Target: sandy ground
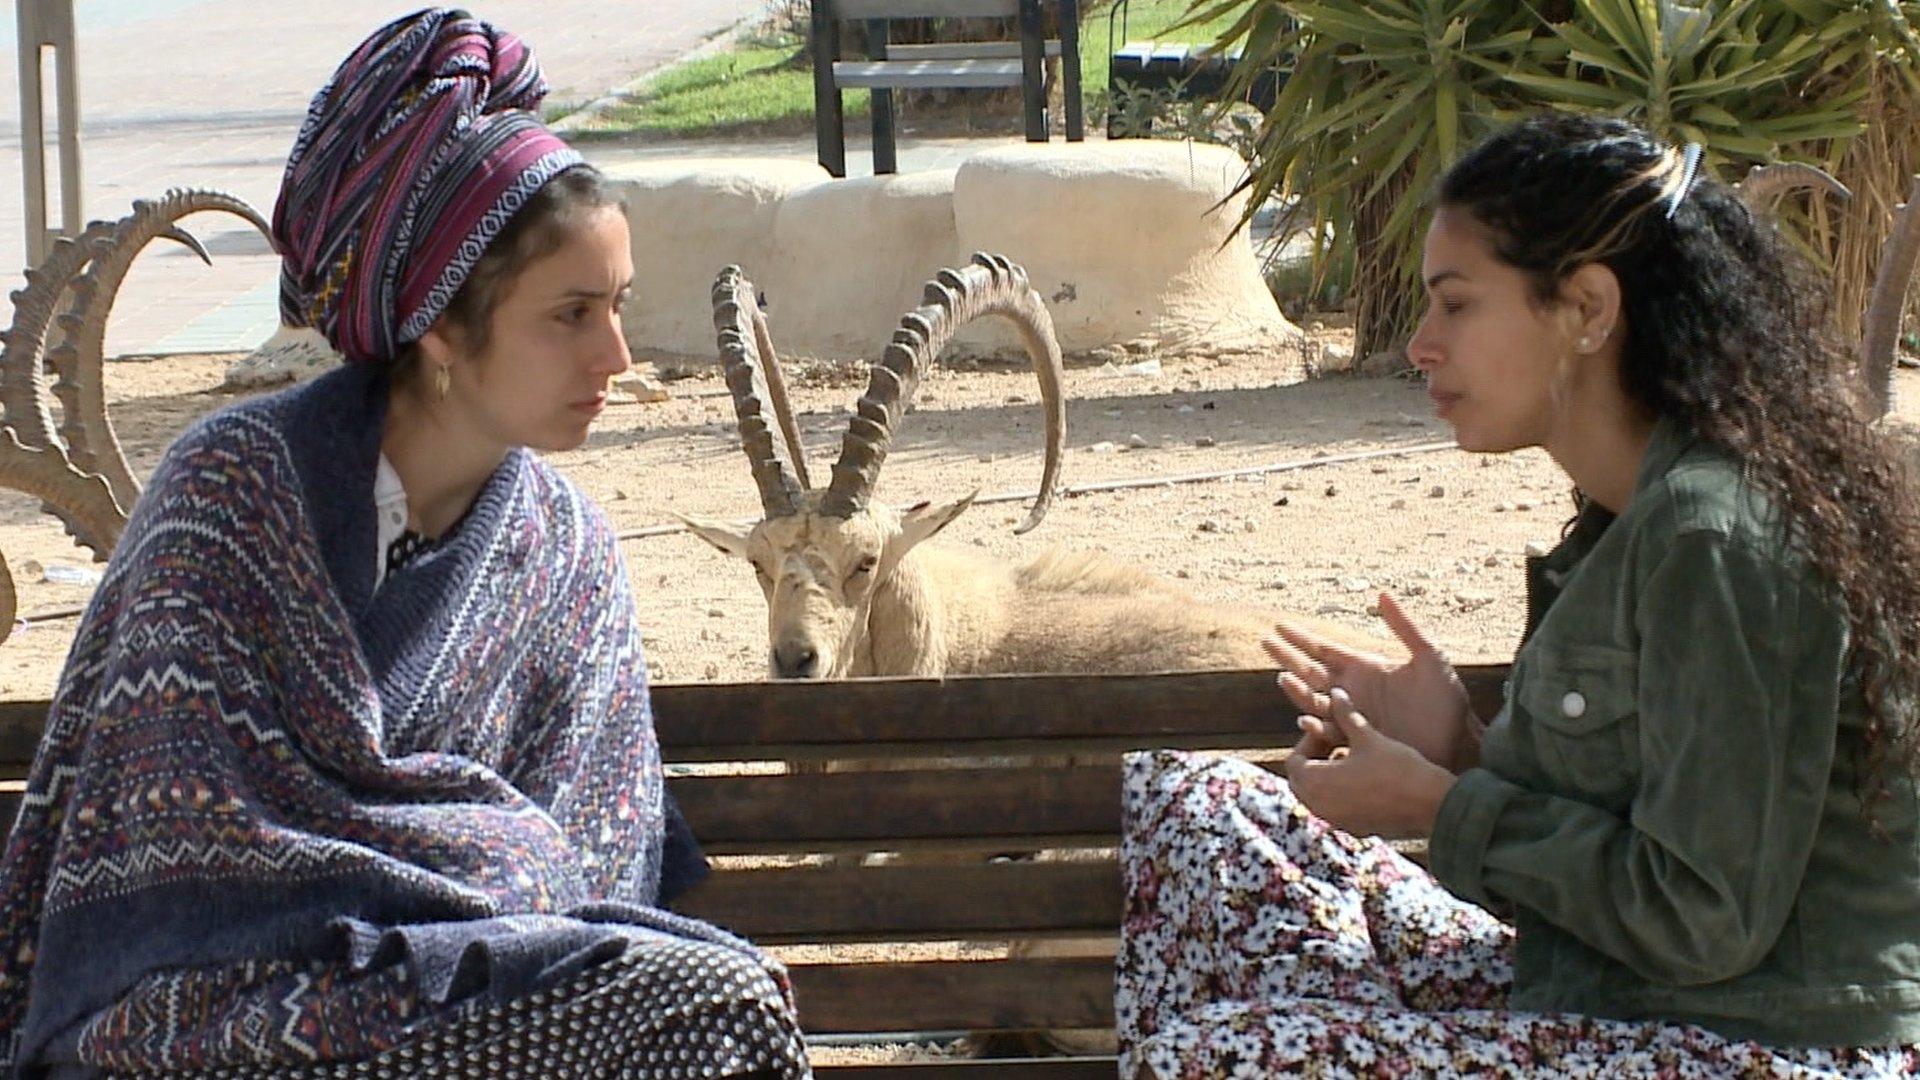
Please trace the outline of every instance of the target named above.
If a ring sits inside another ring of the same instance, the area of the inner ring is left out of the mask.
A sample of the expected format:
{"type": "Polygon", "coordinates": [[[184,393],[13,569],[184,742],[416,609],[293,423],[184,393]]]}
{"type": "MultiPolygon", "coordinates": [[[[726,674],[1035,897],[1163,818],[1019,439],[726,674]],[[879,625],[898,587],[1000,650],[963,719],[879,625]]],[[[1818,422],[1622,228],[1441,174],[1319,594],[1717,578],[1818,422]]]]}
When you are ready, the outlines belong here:
{"type": "MultiPolygon", "coordinates": [[[[1011,534],[1024,505],[1010,502],[972,508],[937,541],[976,547],[985,555],[1021,560],[1051,545],[1099,548],[1179,579],[1200,599],[1272,612],[1301,611],[1384,634],[1368,610],[1379,589],[1391,589],[1456,659],[1505,659],[1515,645],[1522,611],[1521,559],[1528,543],[1550,543],[1571,511],[1565,480],[1542,452],[1487,456],[1414,448],[1451,439],[1416,381],[1342,374],[1281,387],[1258,361],[1169,361],[1156,373],[1115,366],[1070,368],[1066,484],[1161,477],[1297,462],[1307,467],[1236,480],[1164,485],[1060,499],[1042,527],[1022,537],[1011,534]],[[1334,464],[1320,460],[1383,451],[1399,453],[1334,464]]],[[[746,521],[759,509],[723,383],[710,373],[669,381],[670,401],[610,407],[585,447],[554,460],[604,506],[617,528],[630,532],[672,523],[671,512],[746,521]]],[[[1035,379],[1024,369],[941,369],[929,373],[881,478],[879,496],[901,502],[1032,490],[1039,479],[1042,423],[1035,379]]],[[[750,569],[684,533],[631,539],[624,545],[657,680],[752,680],[764,676],[765,609],[750,569]]],[[[30,499],[0,491],[0,549],[13,571],[25,624],[0,649],[0,697],[50,694],[76,624],[74,618],[39,618],[84,604],[92,585],[61,581],[65,568],[91,569],[86,557],[30,499]]],[[[177,357],[113,362],[107,379],[113,417],[137,475],[145,476],[168,441],[193,417],[236,399],[217,388],[230,357],[177,357]]],[[[853,365],[817,366],[794,373],[796,409],[816,475],[827,472],[864,375],[853,365]]],[[[1338,342],[1345,331],[1311,326],[1317,338],[1338,342]]],[[[1910,403],[1920,373],[1900,373],[1910,403]]]]}

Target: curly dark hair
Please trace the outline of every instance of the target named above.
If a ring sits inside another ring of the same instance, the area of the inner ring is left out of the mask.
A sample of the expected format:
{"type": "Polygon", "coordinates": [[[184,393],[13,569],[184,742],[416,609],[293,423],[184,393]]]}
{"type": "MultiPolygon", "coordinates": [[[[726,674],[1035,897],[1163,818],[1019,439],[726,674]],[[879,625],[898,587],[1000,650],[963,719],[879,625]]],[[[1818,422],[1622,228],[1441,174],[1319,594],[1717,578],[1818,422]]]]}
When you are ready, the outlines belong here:
{"type": "Polygon", "coordinates": [[[1919,763],[1913,710],[1920,673],[1920,515],[1904,459],[1870,421],[1851,355],[1832,332],[1827,285],[1766,219],[1755,217],[1733,190],[1702,173],[1690,190],[1683,187],[1681,153],[1623,120],[1561,113],[1535,116],[1495,134],[1460,160],[1439,183],[1438,203],[1464,210],[1491,232],[1497,256],[1530,277],[1538,303],[1552,303],[1567,275],[1591,262],[1609,266],[1620,282],[1624,319],[1622,378],[1628,396],[1658,416],[1673,419],[1738,461],[1748,479],[1777,505],[1789,533],[1844,604],[1851,642],[1849,665],[1861,684],[1867,715],[1863,795],[1883,795],[1888,764],[1912,772],[1919,763]]]}

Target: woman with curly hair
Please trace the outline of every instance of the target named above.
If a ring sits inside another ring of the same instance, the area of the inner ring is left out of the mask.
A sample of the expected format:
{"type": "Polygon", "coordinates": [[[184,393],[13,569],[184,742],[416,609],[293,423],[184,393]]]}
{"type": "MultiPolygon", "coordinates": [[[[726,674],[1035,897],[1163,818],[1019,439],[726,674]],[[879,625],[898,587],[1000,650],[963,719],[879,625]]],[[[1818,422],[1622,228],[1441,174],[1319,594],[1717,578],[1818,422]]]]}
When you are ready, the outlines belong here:
{"type": "Polygon", "coordinates": [[[1303,734],[1280,779],[1243,764],[1163,752],[1130,758],[1126,782],[1127,906],[1117,1002],[1128,1077],[1352,1073],[1866,1077],[1920,1070],[1920,785],[1915,778],[1915,693],[1920,684],[1920,511],[1895,453],[1863,417],[1846,354],[1829,335],[1825,293],[1771,226],[1701,171],[1699,147],[1673,148],[1618,120],[1552,114],[1494,134],[1444,175],[1423,259],[1430,306],[1408,348],[1463,450],[1490,454],[1542,447],[1576,485],[1578,512],[1555,551],[1529,561],[1527,628],[1499,715],[1482,722],[1441,653],[1387,596],[1382,611],[1410,654],[1404,662],[1359,654],[1290,626],[1269,641],[1303,734]],[[1379,836],[1428,839],[1429,871],[1396,855],[1379,836]]]}

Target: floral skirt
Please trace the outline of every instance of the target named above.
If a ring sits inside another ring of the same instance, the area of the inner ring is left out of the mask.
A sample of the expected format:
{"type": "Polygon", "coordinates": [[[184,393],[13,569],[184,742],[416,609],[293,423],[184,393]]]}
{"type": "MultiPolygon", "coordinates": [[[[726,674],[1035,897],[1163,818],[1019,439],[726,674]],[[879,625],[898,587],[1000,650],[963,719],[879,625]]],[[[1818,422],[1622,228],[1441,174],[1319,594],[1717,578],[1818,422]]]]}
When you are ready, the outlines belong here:
{"type": "Polygon", "coordinates": [[[1281,778],[1241,761],[1161,750],[1129,755],[1125,766],[1123,863],[1127,903],[1117,970],[1117,1018],[1125,1080],[1295,1075],[1334,1076],[1794,1077],[1804,1080],[1901,1076],[1920,1071],[1920,1049],[1782,1049],[1727,1039],[1694,1025],[1630,1022],[1508,1011],[1513,931],[1484,910],[1452,897],[1423,870],[1377,839],[1355,839],[1309,814],[1281,778]]]}

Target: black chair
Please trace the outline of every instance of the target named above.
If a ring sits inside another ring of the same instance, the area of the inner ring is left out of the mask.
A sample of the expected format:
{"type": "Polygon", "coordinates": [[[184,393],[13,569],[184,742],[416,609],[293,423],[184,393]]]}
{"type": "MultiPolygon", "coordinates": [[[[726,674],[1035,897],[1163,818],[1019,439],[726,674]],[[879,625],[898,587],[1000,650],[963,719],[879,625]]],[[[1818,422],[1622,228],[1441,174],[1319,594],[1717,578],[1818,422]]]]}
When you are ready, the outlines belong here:
{"type": "Polygon", "coordinates": [[[872,114],[874,173],[897,172],[894,89],[955,88],[1021,88],[1028,141],[1043,142],[1049,139],[1045,77],[1047,55],[1060,56],[1068,140],[1084,140],[1078,31],[1078,0],[1057,0],[1062,37],[1051,41],[1043,37],[1043,0],[813,0],[812,39],[817,144],[820,164],[836,177],[846,176],[842,91],[866,88],[873,94],[872,114]],[[889,21],[937,17],[1017,17],[1020,40],[898,45],[889,43],[889,21]],[[842,60],[842,26],[848,21],[864,22],[870,55],[864,60],[842,60]]]}

